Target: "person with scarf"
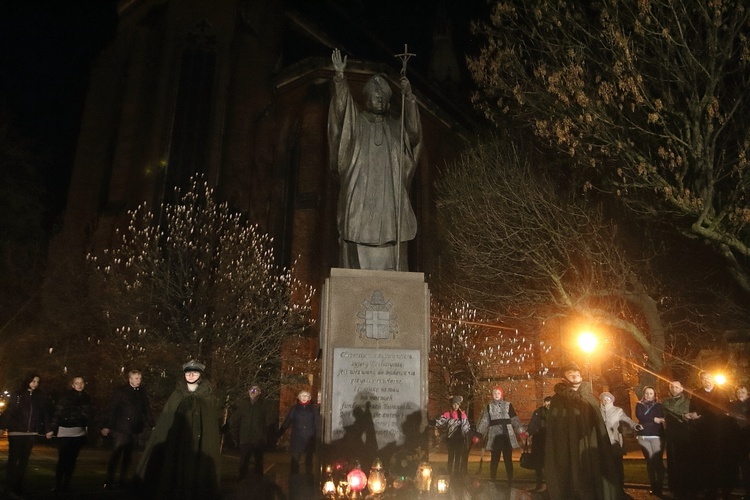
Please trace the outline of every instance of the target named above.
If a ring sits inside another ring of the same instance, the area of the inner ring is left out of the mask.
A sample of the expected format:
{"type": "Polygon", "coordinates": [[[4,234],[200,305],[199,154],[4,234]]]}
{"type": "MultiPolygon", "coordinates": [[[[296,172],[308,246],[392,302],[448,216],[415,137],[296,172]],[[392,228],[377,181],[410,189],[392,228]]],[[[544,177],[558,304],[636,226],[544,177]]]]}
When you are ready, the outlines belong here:
{"type": "Polygon", "coordinates": [[[692,451],[694,446],[692,433],[693,429],[689,426],[688,421],[685,417],[690,410],[690,400],[685,393],[680,381],[675,380],[669,383],[670,396],[662,401],[662,406],[664,411],[665,441],[665,448],[667,455],[667,476],[669,489],[676,498],[685,498],[694,486],[694,475],[697,471],[693,471],[692,451]]]}
{"type": "Polygon", "coordinates": [[[209,500],[219,498],[220,442],[219,422],[213,388],[204,375],[205,365],[195,360],[183,364],[183,375],[176,385],[156,423],[137,470],[135,484],[132,492],[135,499],[172,499],[177,500],[204,499],[209,500]]]}
{"type": "Polygon", "coordinates": [[[643,398],[635,405],[636,416],[642,428],[638,433],[637,440],[644,457],[651,488],[651,493],[658,496],[662,494],[665,472],[663,460],[664,446],[663,437],[664,412],[662,404],[657,401],[655,388],[646,385],[643,390],[643,398]]]}
{"type": "Polygon", "coordinates": [[[93,413],[92,401],[90,396],[85,390],[85,380],[81,377],[74,377],[71,382],[71,388],[64,395],[57,404],[51,422],[51,429],[47,434],[47,439],[56,436],[58,447],[58,459],[56,470],[54,492],[60,492],[68,491],[79,453],[86,441],[89,423],[92,421],[93,413]]]}
{"type": "Polygon", "coordinates": [[[279,437],[284,434],[287,429],[291,427],[291,432],[289,450],[291,457],[290,474],[299,474],[299,467],[302,456],[305,455],[305,472],[308,476],[312,475],[313,457],[316,446],[317,433],[320,422],[320,415],[317,406],[312,404],[310,392],[305,390],[298,392],[297,402],[290,410],[280,428],[278,433],[279,437]]]}
{"type": "Polygon", "coordinates": [[[619,484],[614,462],[611,443],[601,413],[597,399],[593,396],[590,383],[583,383],[580,369],[574,362],[563,367],[563,381],[555,385],[547,421],[545,465],[545,477],[547,484],[547,493],[551,500],[617,500],[622,498],[624,494],[619,484]]]}
{"type": "Polygon", "coordinates": [[[614,405],[615,397],[609,392],[604,392],[600,394],[600,410],[610,441],[613,458],[617,475],[618,483],[624,492],[624,480],[623,457],[624,452],[623,443],[623,437],[620,431],[621,426],[626,426],[637,431],[642,430],[642,426],[636,423],[629,417],[625,413],[623,409],[614,405]]]}
{"type": "Polygon", "coordinates": [[[49,412],[48,403],[42,392],[38,388],[41,379],[35,372],[25,377],[19,390],[10,395],[9,403],[1,418],[0,428],[7,429],[8,445],[7,482],[6,487],[9,494],[23,495],[23,485],[32,448],[38,436],[44,434],[49,424],[49,412]]]}
{"type": "Polygon", "coordinates": [[[491,450],[490,469],[490,476],[492,480],[496,479],[499,462],[501,454],[505,465],[506,475],[508,484],[512,485],[513,473],[512,450],[521,447],[515,433],[518,433],[525,437],[526,433],[511,403],[504,400],[504,390],[499,386],[492,389],[492,400],[482,411],[476,431],[485,437],[485,449],[491,450]]]}
{"type": "Polygon", "coordinates": [[[448,453],[448,460],[447,465],[448,473],[455,476],[467,473],[467,445],[471,428],[467,415],[460,407],[463,400],[463,396],[455,396],[451,398],[451,410],[445,412],[438,417],[435,421],[435,431],[437,436],[442,428],[445,430],[445,440],[448,453]]]}

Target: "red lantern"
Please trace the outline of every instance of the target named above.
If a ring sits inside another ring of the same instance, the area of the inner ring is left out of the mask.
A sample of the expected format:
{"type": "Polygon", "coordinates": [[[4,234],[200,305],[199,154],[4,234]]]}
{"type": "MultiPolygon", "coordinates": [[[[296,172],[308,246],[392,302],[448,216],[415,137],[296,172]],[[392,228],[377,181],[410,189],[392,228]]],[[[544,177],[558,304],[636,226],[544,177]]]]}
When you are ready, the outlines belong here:
{"type": "Polygon", "coordinates": [[[359,493],[366,487],[367,483],[367,475],[358,467],[356,467],[347,474],[347,481],[350,489],[355,492],[359,493]]]}

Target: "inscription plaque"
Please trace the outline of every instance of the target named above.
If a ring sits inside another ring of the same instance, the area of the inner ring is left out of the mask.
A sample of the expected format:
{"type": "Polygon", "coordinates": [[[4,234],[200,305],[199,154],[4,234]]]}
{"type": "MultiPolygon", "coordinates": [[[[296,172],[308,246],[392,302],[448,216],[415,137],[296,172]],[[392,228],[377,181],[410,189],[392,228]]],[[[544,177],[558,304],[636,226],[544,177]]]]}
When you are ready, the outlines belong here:
{"type": "Polygon", "coordinates": [[[399,445],[404,443],[403,425],[409,416],[420,411],[421,390],[420,383],[420,351],[411,349],[335,348],[333,358],[333,369],[331,429],[333,439],[342,439],[347,431],[356,424],[355,420],[363,415],[371,417],[378,450],[392,443],[399,445]]]}

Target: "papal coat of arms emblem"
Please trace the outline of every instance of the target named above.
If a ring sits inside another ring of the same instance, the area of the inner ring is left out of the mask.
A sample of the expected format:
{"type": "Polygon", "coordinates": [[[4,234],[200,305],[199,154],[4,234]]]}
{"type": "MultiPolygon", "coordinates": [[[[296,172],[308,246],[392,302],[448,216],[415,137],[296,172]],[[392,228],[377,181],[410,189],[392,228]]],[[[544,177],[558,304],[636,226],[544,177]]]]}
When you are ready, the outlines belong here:
{"type": "Polygon", "coordinates": [[[360,336],[364,335],[365,337],[378,340],[390,338],[391,334],[395,338],[398,333],[398,325],[394,322],[397,318],[391,311],[392,305],[390,301],[386,299],[381,291],[375,290],[370,299],[363,300],[364,311],[358,312],[357,317],[365,321],[356,325],[360,336]]]}

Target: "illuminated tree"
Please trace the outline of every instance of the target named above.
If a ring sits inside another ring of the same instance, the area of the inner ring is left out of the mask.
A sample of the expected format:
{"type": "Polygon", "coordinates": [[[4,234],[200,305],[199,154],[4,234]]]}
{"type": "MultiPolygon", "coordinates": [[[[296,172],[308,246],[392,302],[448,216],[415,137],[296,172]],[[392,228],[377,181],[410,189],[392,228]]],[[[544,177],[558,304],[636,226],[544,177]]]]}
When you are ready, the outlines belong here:
{"type": "Polygon", "coordinates": [[[480,52],[468,62],[479,89],[473,98],[486,115],[500,124],[510,119],[528,126],[541,138],[565,155],[579,170],[583,185],[613,193],[638,215],[670,225],[678,234],[706,242],[723,261],[730,274],[745,292],[750,292],[750,206],[748,196],[750,185],[750,122],[746,108],[750,99],[750,10],[743,0],[700,1],[672,0],[581,2],[577,0],[496,0],[490,20],[475,26],[485,41],[480,52]]]}
{"type": "Polygon", "coordinates": [[[445,305],[434,299],[431,307],[432,313],[430,364],[432,386],[430,391],[445,400],[454,395],[466,395],[471,401],[473,394],[488,394],[491,387],[499,378],[529,378],[547,373],[544,364],[537,355],[549,352],[550,346],[513,328],[501,325],[497,320],[493,321],[465,303],[445,305]]]}
{"type": "Polygon", "coordinates": [[[178,194],[176,204],[163,204],[158,212],[152,212],[144,205],[131,212],[128,227],[119,234],[118,246],[88,257],[97,278],[107,333],[96,339],[113,369],[130,366],[138,362],[157,373],[179,369],[179,364],[191,358],[205,362],[212,381],[224,395],[241,394],[248,383],[273,384],[278,378],[282,344],[292,336],[299,335],[308,327],[312,290],[295,279],[291,271],[276,266],[272,248],[272,240],[223,204],[216,203],[212,189],[194,180],[190,191],[178,194]]]}
{"type": "Polygon", "coordinates": [[[552,318],[569,318],[607,327],[634,341],[649,354],[652,369],[658,372],[662,365],[666,329],[658,303],[658,281],[652,278],[647,261],[640,259],[641,255],[629,255],[621,244],[617,227],[605,218],[598,204],[567,196],[541,168],[531,168],[529,156],[523,156],[508,141],[492,140],[471,148],[453,165],[446,169],[438,184],[438,209],[443,235],[461,277],[453,287],[454,293],[466,301],[512,319],[515,324],[540,324],[552,318]]]}

